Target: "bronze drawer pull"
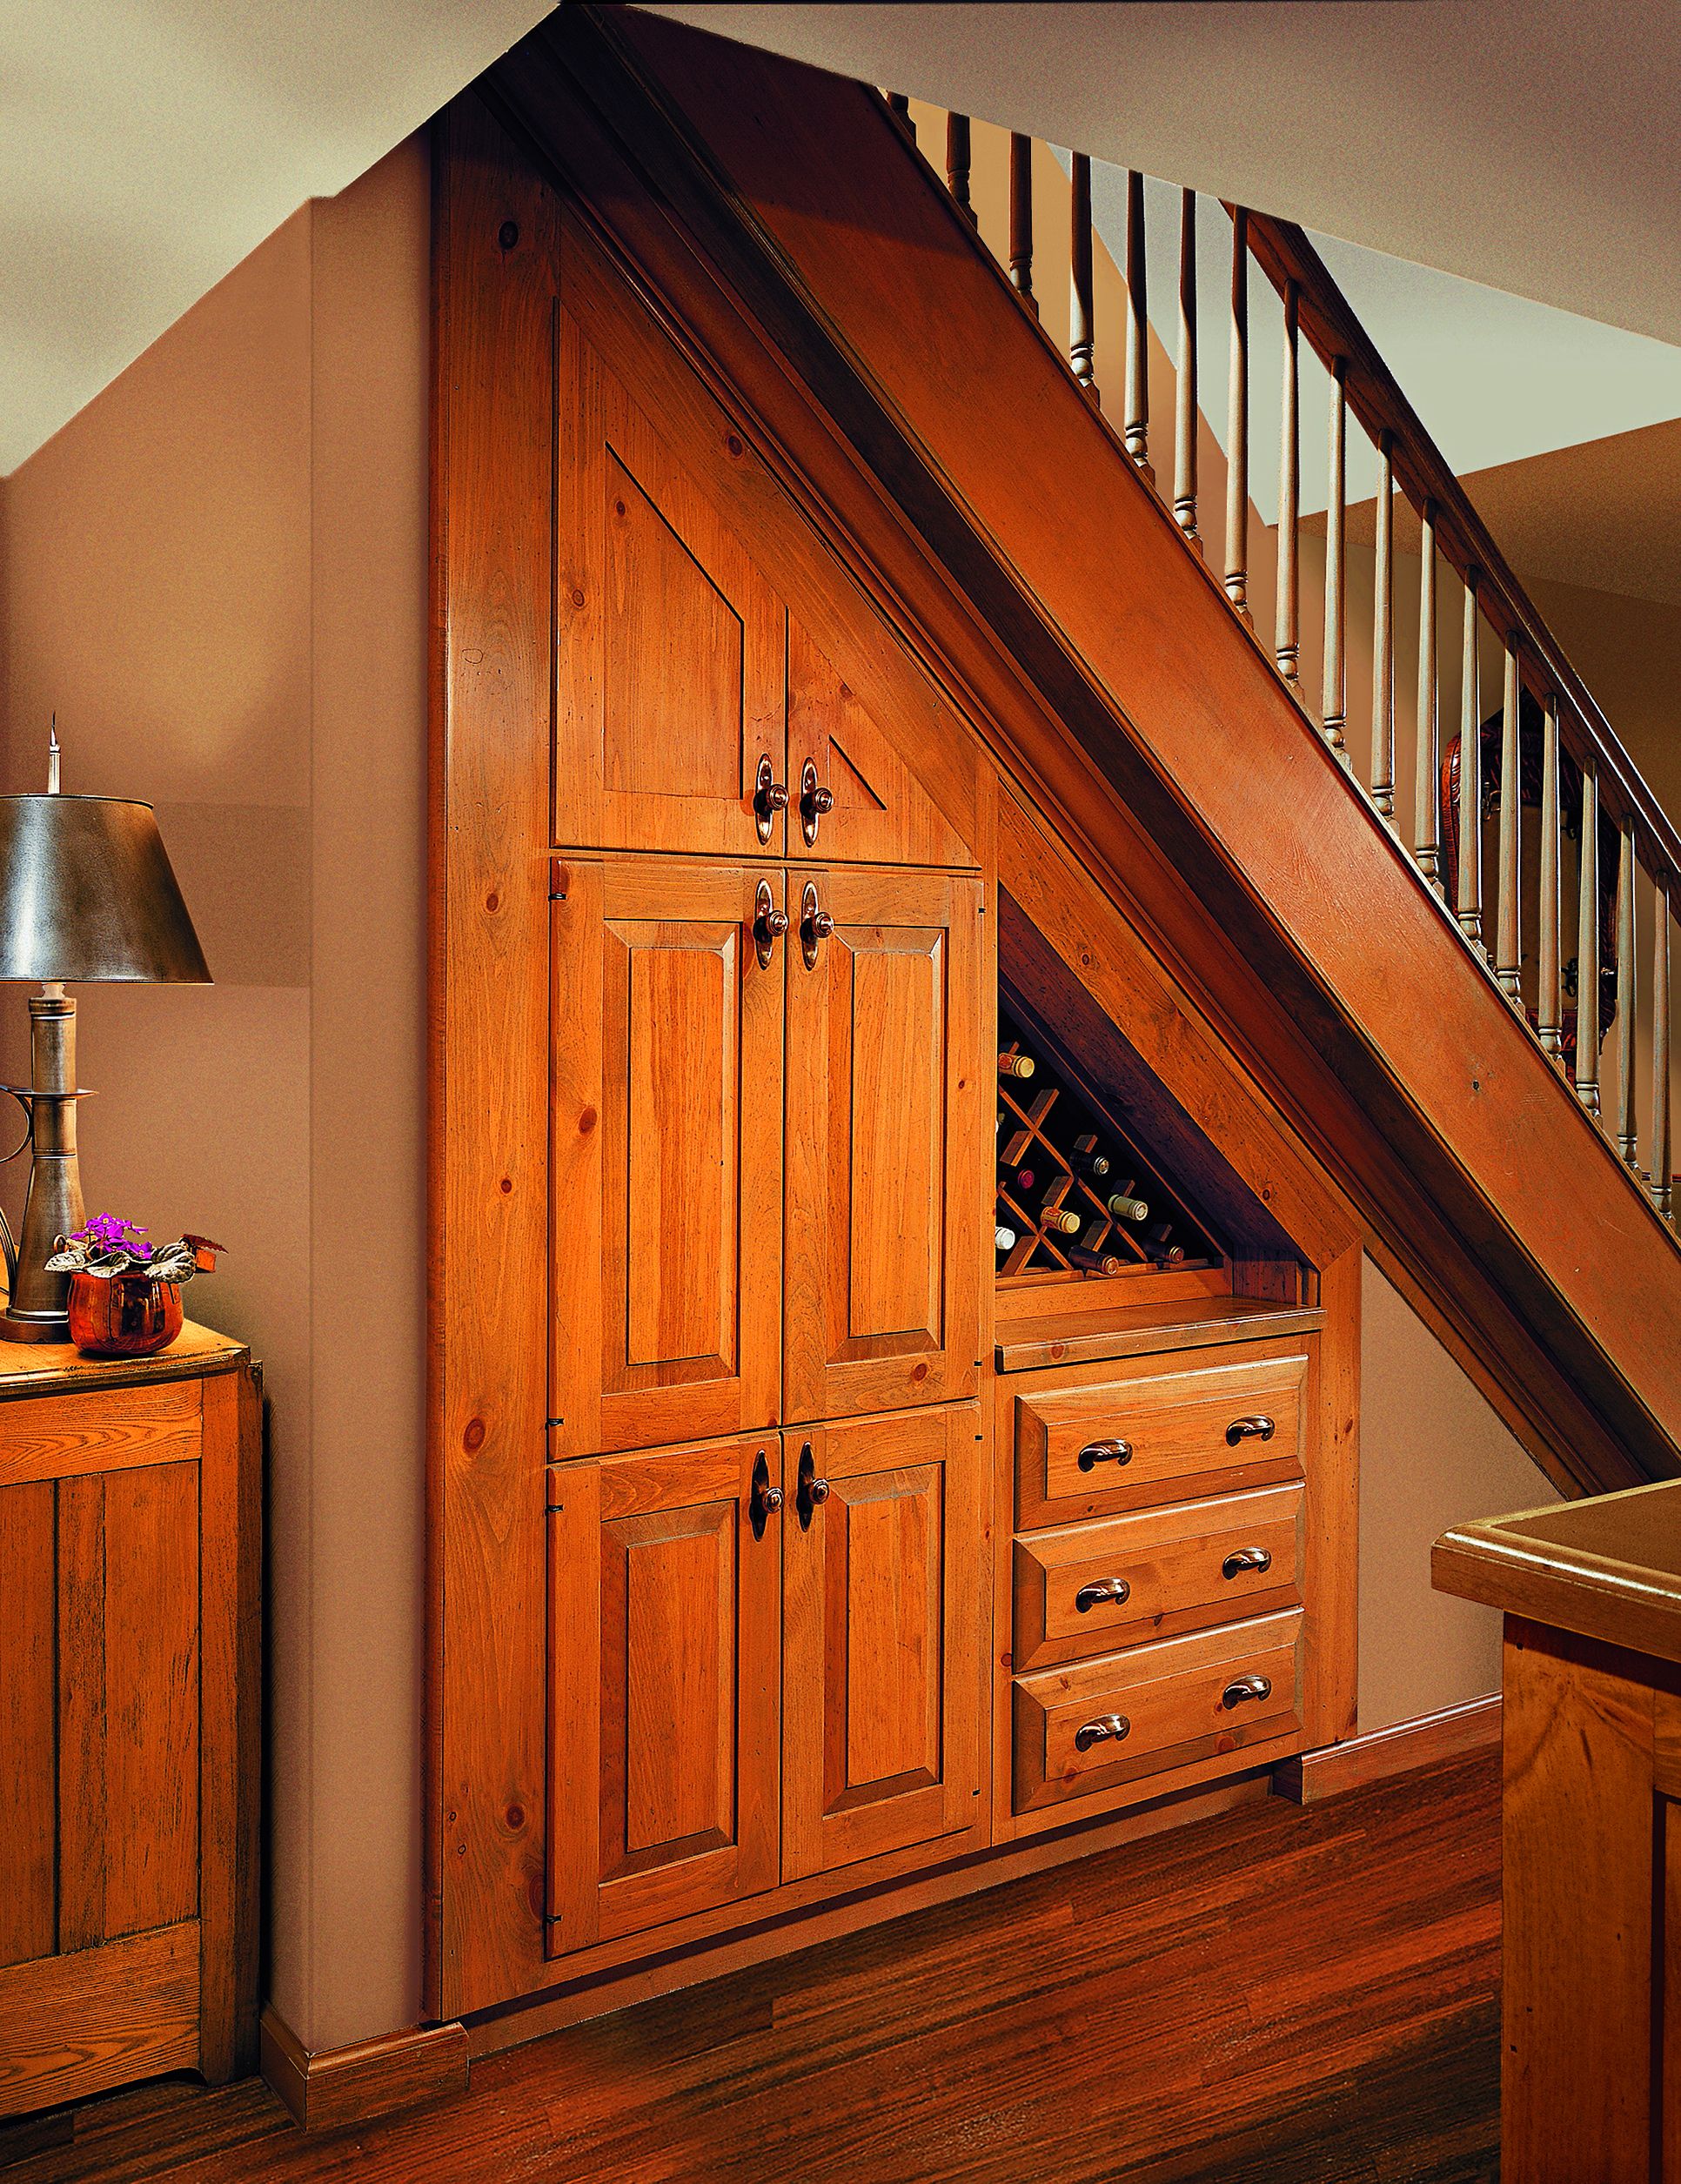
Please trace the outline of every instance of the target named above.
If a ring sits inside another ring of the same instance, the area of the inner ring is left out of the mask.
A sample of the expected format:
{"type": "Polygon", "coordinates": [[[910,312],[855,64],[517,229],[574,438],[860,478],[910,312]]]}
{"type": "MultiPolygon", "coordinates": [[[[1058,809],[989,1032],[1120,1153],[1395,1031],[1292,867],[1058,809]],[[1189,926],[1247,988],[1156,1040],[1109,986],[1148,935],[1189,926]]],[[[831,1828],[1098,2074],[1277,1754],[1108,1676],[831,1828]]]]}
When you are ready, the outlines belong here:
{"type": "Polygon", "coordinates": [[[1083,1614],[1098,1605],[1124,1604],[1130,1597],[1130,1584],[1122,1578],[1116,1577],[1102,1581],[1088,1583],[1082,1586],[1075,1594],[1075,1606],[1077,1612],[1083,1614]]]}
{"type": "Polygon", "coordinates": [[[1226,1709],[1232,1709],[1249,1700],[1262,1701],[1270,1696],[1272,1686],[1270,1679],[1262,1675],[1253,1674],[1240,1678],[1226,1686],[1222,1695],[1222,1706],[1226,1709]]]}
{"type": "Polygon", "coordinates": [[[1225,1437],[1228,1445],[1235,1447],[1244,1438],[1272,1439],[1275,1430],[1275,1421],[1265,1414],[1238,1417],[1227,1426],[1225,1437]]]}
{"type": "Polygon", "coordinates": [[[1083,1753],[1097,1744],[1106,1740],[1122,1741],[1129,1734],[1130,1723],[1127,1717],[1111,1713],[1101,1716],[1082,1725],[1075,1732],[1075,1741],[1076,1751],[1083,1753]]]}
{"type": "Polygon", "coordinates": [[[1088,1473],[1100,1463],[1112,1462],[1121,1467],[1131,1462],[1133,1452],[1131,1444],[1122,1439],[1112,1438],[1092,1442],[1082,1448],[1077,1457],[1077,1468],[1083,1473],[1088,1473]]]}
{"type": "Polygon", "coordinates": [[[759,841],[764,844],[770,840],[775,815],[786,810],[789,801],[787,787],[775,780],[774,764],[766,754],[759,760],[752,802],[759,841]]]}
{"type": "Polygon", "coordinates": [[[1261,1548],[1249,1547],[1233,1552],[1226,1557],[1222,1564],[1222,1575],[1228,1581],[1248,1572],[1263,1573],[1270,1569],[1272,1558],[1269,1551],[1261,1548]]]}

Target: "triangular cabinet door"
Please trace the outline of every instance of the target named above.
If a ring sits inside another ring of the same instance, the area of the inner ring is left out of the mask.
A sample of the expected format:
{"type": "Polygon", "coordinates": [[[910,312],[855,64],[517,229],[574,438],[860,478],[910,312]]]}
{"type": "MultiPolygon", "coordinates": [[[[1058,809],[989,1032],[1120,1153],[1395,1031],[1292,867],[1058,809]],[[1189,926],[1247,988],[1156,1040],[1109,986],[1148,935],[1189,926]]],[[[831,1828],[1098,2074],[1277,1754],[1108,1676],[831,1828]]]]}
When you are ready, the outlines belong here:
{"type": "Polygon", "coordinates": [[[984,1473],[977,1407],[969,1405],[881,1420],[821,1426],[785,1435],[784,1555],[786,1607],[783,1732],[783,1879],[793,1880],[974,1828],[980,1820],[983,1665],[981,1610],[987,1568],[984,1473]]]}
{"type": "MultiPolygon", "coordinates": [[[[762,1429],[777,1420],[779,1400],[783,942],[771,937],[785,894],[781,869],[650,859],[556,859],[552,937],[550,1456],[559,1458],[762,1429]]],[[[517,1278],[514,1269],[484,1268],[486,1284],[517,1278]]]]}
{"type": "Polygon", "coordinates": [[[559,371],[554,838],[557,844],[744,855],[781,854],[785,840],[786,611],[682,459],[682,429],[666,432],[631,397],[575,319],[561,312],[559,371]]]}
{"type": "MultiPolygon", "coordinates": [[[[834,633],[821,643],[797,614],[790,614],[788,633],[788,842],[790,857],[936,866],[973,866],[974,854],[905,760],[894,738],[914,741],[928,766],[951,771],[954,793],[974,795],[974,742],[885,626],[834,633]]],[[[829,600],[831,610],[867,613],[837,582],[829,600]]]]}
{"type": "Polygon", "coordinates": [[[788,879],[784,1417],[797,1422],[972,1397],[977,1390],[982,1255],[976,1176],[984,1171],[984,1103],[979,880],[862,867],[791,869],[788,879]]]}
{"type": "Polygon", "coordinates": [[[780,1477],[780,1440],[771,1437],[553,1467],[548,1473],[550,1533],[548,1954],[557,1955],[715,1907],[774,1886],[777,1879],[781,1525],[770,1506],[780,1477]]]}

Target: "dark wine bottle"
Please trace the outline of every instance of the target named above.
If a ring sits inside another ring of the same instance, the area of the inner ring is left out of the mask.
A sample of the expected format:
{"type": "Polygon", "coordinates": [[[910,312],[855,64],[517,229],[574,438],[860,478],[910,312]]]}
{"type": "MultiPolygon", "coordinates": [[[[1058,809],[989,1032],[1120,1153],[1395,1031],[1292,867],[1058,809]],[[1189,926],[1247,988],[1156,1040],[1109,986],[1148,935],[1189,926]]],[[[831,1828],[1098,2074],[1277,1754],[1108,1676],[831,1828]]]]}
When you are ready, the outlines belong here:
{"type": "Polygon", "coordinates": [[[1098,1149],[1098,1141],[1095,1135],[1085,1134],[1074,1140],[1071,1164],[1075,1173],[1092,1178],[1103,1178],[1110,1173],[1110,1161],[1098,1149]]]}
{"type": "Polygon", "coordinates": [[[1081,1245],[1069,1247],[1066,1253],[1070,1264],[1084,1271],[1108,1275],[1116,1274],[1122,1270],[1122,1261],[1115,1255],[1081,1245]]]}

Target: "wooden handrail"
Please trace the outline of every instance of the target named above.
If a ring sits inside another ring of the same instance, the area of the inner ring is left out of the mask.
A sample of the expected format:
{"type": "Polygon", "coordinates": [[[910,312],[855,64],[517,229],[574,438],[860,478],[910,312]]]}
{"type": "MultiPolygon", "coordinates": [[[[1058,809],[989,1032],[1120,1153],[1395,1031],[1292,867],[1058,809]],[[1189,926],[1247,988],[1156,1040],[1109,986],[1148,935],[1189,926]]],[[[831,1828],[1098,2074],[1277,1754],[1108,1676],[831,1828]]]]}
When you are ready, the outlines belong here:
{"type": "Polygon", "coordinates": [[[1507,563],[1484,523],[1305,232],[1296,224],[1247,210],[1247,231],[1251,253],[1282,296],[1289,283],[1296,291],[1300,332],[1329,370],[1340,359],[1345,366],[1348,405],[1373,440],[1390,434],[1394,479],[1416,510],[1433,506],[1437,547],[1462,577],[1475,571],[1479,606],[1504,641],[1517,647],[1523,676],[1539,703],[1555,689],[1564,701],[1564,740],[1577,761],[1590,760],[1597,771],[1602,802],[1619,826],[1632,817],[1643,831],[1649,864],[1681,874],[1681,835],[1652,794],[1622,743],[1507,563]]]}

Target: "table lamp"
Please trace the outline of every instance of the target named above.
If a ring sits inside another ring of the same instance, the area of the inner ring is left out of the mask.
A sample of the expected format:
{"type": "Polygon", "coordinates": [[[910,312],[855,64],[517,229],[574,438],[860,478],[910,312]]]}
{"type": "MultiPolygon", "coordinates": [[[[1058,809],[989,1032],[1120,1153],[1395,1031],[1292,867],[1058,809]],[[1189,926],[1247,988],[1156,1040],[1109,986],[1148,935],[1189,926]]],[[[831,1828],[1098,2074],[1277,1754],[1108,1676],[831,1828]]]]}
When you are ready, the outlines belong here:
{"type": "Polygon", "coordinates": [[[60,753],[55,731],[50,739],[47,794],[0,796],[0,981],[40,983],[42,991],[30,997],[31,1082],[0,1087],[23,1105],[29,1127],[11,1158],[29,1147],[32,1158],[22,1225],[16,1246],[2,1212],[0,1224],[10,1292],[0,1319],[0,1341],[68,1341],[68,1275],[48,1271],[45,1263],[59,1240],[83,1227],[85,1217],[77,1164],[75,1047],[76,1002],[64,994],[65,983],[110,981],[210,984],[208,969],[149,804],[60,793],[60,753]]]}

